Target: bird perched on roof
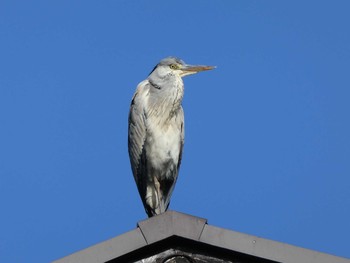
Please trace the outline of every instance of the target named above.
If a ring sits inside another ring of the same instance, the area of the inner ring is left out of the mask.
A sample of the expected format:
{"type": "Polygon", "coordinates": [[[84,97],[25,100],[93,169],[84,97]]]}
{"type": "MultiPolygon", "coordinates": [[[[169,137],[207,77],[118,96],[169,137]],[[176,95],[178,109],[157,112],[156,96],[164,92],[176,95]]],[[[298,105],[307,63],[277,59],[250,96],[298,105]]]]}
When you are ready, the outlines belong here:
{"type": "Polygon", "coordinates": [[[142,202],[149,217],[165,212],[169,205],[170,200],[178,175],[184,142],[184,114],[181,104],[184,93],[184,86],[182,77],[202,71],[214,69],[210,66],[196,66],[185,64],[184,61],[174,57],[169,57],[160,61],[149,75],[147,79],[139,83],[136,91],[132,99],[129,116],[128,139],[128,149],[132,170],[142,202]]]}

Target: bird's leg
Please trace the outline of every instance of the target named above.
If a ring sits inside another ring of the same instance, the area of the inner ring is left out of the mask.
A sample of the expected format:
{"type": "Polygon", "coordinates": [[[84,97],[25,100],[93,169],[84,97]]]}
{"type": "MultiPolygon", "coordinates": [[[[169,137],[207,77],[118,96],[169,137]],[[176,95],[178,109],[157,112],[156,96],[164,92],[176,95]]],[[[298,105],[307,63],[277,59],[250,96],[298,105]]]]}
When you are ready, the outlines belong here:
{"type": "Polygon", "coordinates": [[[157,214],[158,203],[158,199],[156,190],[154,186],[152,185],[153,183],[152,184],[147,186],[146,194],[145,199],[145,203],[146,201],[147,208],[146,208],[149,212],[148,211],[149,216],[153,216],[153,215],[157,214]]]}
{"type": "Polygon", "coordinates": [[[157,202],[156,214],[159,214],[164,212],[165,210],[164,211],[164,206],[162,200],[162,196],[160,187],[160,183],[157,179],[156,177],[155,179],[155,183],[154,181],[155,186],[157,202]]]}
{"type": "Polygon", "coordinates": [[[153,190],[151,186],[147,186],[146,195],[145,197],[146,203],[150,208],[153,208],[154,206],[153,197],[154,193],[153,195],[153,190]]]}

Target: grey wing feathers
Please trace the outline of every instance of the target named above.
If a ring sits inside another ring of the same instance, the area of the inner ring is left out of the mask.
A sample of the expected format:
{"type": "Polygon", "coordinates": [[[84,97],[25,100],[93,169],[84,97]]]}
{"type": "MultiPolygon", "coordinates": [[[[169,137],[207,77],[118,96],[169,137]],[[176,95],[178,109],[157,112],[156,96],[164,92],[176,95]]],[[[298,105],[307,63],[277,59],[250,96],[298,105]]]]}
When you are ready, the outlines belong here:
{"type": "Polygon", "coordinates": [[[140,178],[138,178],[138,172],[142,153],[146,135],[146,129],[144,111],[142,103],[140,103],[140,90],[138,89],[133,97],[130,109],[129,116],[128,144],[128,148],[129,152],[132,169],[135,179],[138,184],[140,178]]]}

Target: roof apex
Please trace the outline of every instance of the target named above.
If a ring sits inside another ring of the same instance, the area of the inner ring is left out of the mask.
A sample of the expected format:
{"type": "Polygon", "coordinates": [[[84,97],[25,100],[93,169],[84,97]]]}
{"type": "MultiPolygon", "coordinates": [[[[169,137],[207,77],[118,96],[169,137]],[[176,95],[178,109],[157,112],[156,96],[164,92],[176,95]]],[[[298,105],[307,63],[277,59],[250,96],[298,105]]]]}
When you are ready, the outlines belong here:
{"type": "Polygon", "coordinates": [[[174,211],[169,211],[142,221],[138,222],[138,226],[140,229],[145,239],[147,244],[151,244],[162,240],[172,236],[177,236],[189,239],[198,241],[202,233],[207,220],[202,218],[192,216],[174,211]]]}

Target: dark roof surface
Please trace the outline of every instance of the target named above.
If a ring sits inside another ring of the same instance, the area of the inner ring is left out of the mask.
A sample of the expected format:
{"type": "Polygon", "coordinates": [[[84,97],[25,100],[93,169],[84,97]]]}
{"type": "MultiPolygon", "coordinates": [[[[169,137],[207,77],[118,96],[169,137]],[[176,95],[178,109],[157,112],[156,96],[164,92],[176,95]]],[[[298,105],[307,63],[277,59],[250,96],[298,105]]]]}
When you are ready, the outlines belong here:
{"type": "Polygon", "coordinates": [[[342,258],[290,245],[208,225],[206,219],[196,217],[172,211],[168,211],[160,215],[145,220],[138,223],[138,227],[131,231],[55,261],[52,263],[94,263],[143,262],[223,262],[251,262],[272,263],[272,262],[295,263],[350,263],[349,259],[342,258]]]}

